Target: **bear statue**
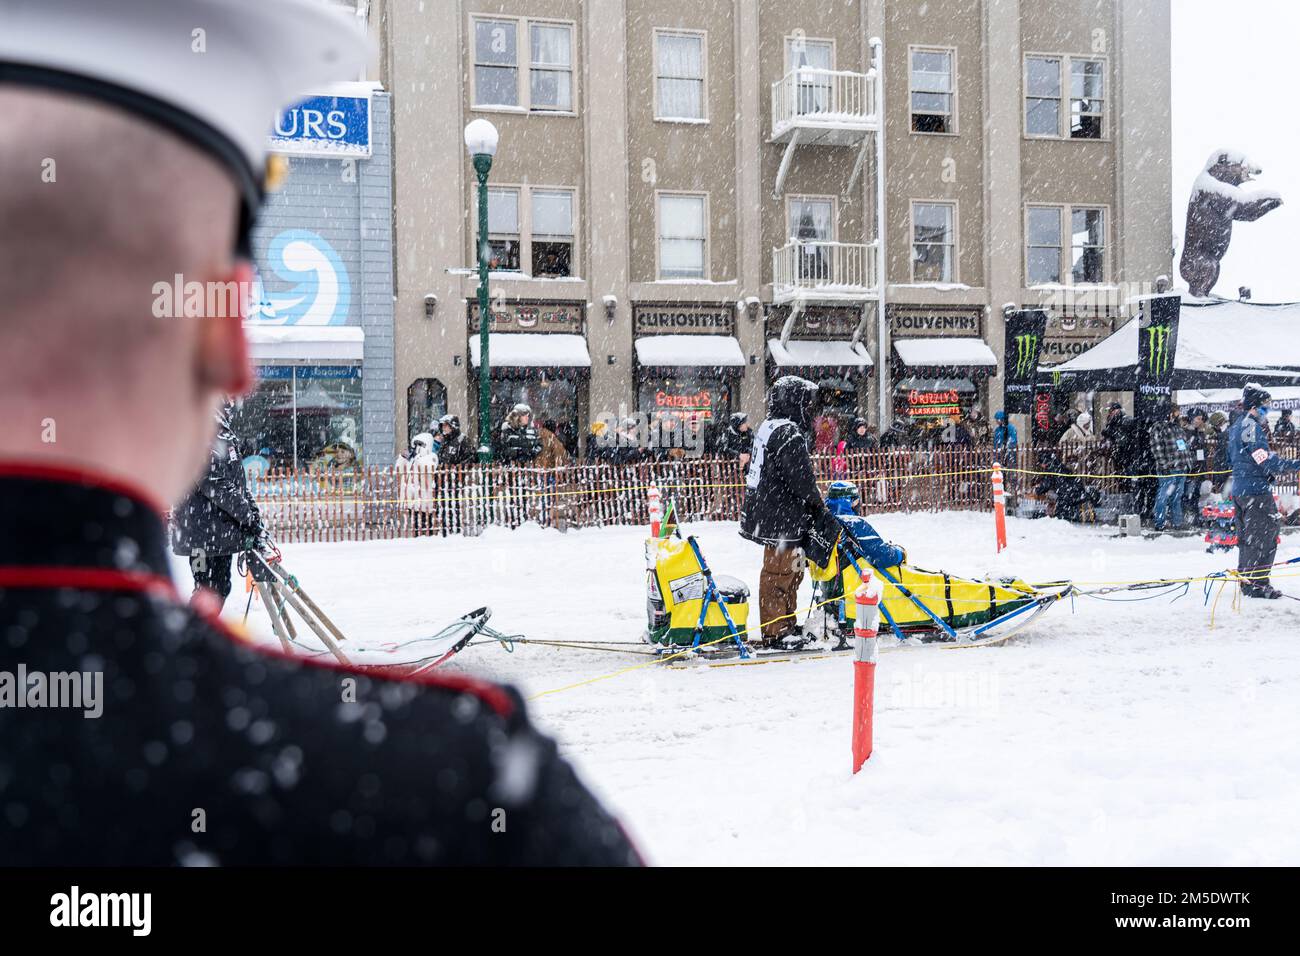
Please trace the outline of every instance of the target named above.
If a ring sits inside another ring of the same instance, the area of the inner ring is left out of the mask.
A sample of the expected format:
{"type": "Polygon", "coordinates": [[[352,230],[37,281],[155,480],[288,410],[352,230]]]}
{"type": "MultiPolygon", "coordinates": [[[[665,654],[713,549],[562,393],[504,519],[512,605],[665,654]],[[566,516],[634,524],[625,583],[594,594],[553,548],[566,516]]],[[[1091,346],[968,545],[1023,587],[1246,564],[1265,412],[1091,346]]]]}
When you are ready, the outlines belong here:
{"type": "Polygon", "coordinates": [[[1221,261],[1230,245],[1233,221],[1254,221],[1281,205],[1283,200],[1277,193],[1265,190],[1247,191],[1240,187],[1262,171],[1243,154],[1230,150],[1216,150],[1210,157],[1194,183],[1188,207],[1183,251],[1180,262],[1180,273],[1194,296],[1205,297],[1217,282],[1221,261]]]}

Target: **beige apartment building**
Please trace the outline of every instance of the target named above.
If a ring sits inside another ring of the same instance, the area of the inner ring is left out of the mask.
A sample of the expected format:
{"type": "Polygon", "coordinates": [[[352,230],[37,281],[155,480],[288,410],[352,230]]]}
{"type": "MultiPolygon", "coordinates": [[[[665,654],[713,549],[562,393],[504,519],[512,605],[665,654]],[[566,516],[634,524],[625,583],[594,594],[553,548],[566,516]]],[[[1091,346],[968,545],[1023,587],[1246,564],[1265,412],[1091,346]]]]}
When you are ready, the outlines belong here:
{"type": "Polygon", "coordinates": [[[1109,333],[1124,314],[1127,295],[1171,273],[1169,3],[1162,0],[385,0],[371,9],[384,41],[380,76],[393,102],[395,333],[398,432],[421,430],[447,409],[474,428],[478,375],[476,179],[461,134],[471,119],[488,119],[501,135],[490,179],[491,367],[494,419],[523,399],[573,447],[594,419],[634,415],[711,431],[734,410],[761,418],[767,384],[787,371],[819,381],[830,409],[884,426],[899,416],[929,424],[977,407],[988,415],[1002,406],[1003,308],[1043,306],[1050,312],[1043,364],[1062,361],[1109,333]]]}

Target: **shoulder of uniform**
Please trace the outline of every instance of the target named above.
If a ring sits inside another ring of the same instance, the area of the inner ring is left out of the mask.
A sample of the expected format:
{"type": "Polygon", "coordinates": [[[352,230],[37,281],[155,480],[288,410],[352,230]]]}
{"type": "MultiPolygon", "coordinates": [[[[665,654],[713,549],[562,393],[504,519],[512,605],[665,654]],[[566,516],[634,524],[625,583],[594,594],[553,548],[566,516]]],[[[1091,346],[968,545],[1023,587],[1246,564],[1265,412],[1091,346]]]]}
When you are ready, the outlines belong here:
{"type": "Polygon", "coordinates": [[[434,669],[408,670],[390,665],[376,666],[346,664],[333,660],[302,657],[254,640],[246,629],[232,625],[220,618],[215,602],[202,596],[189,607],[196,621],[217,639],[276,662],[304,669],[412,685],[456,695],[466,694],[476,698],[500,718],[511,718],[523,714],[523,699],[515,689],[458,673],[434,669]]]}

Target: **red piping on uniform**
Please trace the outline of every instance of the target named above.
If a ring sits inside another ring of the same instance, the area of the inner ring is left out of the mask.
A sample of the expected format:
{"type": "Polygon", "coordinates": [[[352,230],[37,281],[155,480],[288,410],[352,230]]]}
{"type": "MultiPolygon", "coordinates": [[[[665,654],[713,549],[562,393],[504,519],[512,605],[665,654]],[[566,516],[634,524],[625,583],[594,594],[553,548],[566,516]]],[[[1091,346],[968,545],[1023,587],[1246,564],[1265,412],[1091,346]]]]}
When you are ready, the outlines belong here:
{"type": "Polygon", "coordinates": [[[160,517],[164,517],[169,509],[147,492],[128,482],[80,467],[16,461],[0,460],[0,478],[16,478],[55,482],[97,488],[126,496],[145,504],[160,517]]]}
{"type": "Polygon", "coordinates": [[[91,590],[126,591],[178,598],[173,581],[163,576],[151,573],[87,567],[33,566],[0,566],[0,588],[55,589],[61,588],[91,590]]]}
{"type": "MultiPolygon", "coordinates": [[[[492,683],[465,676],[424,673],[411,676],[389,669],[392,665],[346,667],[333,662],[313,660],[244,640],[223,621],[215,611],[215,603],[200,599],[190,604],[190,609],[226,638],[239,645],[277,659],[363,676],[405,682],[470,694],[481,700],[500,716],[509,717],[515,710],[514,703],[505,691],[492,683]]],[[[101,568],[44,566],[2,566],[0,570],[0,588],[25,589],[74,589],[146,593],[180,602],[174,583],[168,578],[154,574],[101,568]]]]}

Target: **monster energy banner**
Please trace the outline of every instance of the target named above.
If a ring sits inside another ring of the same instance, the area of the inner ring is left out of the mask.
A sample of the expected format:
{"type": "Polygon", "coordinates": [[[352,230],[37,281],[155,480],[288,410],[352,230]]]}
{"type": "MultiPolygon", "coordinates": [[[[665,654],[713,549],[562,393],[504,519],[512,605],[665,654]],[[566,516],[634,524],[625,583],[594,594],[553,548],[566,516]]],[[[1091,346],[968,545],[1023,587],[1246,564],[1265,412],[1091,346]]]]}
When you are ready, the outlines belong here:
{"type": "Polygon", "coordinates": [[[1172,398],[1173,383],[1181,301],[1180,294],[1151,297],[1142,301],[1138,323],[1139,335],[1139,348],[1135,402],[1138,417],[1152,422],[1167,417],[1172,398]]]}
{"type": "Polygon", "coordinates": [[[1012,312],[1007,316],[1005,326],[1005,353],[1004,364],[1005,410],[1009,413],[1029,413],[1033,410],[1036,373],[1042,348],[1047,322],[1047,312],[1039,309],[1029,309],[1012,312]]]}

